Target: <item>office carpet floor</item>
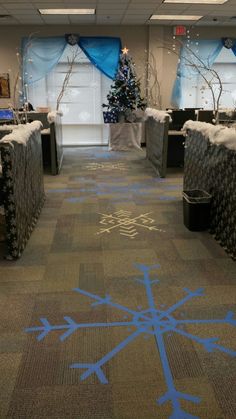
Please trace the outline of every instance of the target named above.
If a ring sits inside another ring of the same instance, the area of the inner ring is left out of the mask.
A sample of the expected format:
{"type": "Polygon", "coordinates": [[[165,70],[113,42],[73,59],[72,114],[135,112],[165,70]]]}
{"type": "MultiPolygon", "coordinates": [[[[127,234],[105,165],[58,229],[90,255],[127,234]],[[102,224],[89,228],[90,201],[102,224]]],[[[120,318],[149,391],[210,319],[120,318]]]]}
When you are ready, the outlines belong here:
{"type": "Polygon", "coordinates": [[[166,179],[158,179],[145,157],[145,152],[108,152],[106,148],[82,148],[78,149],[66,149],[62,173],[58,176],[45,175],[46,201],[37,225],[20,260],[13,262],[0,260],[0,312],[1,326],[0,349],[0,418],[45,419],[148,419],[161,418],[184,419],[198,417],[204,419],[236,419],[235,361],[236,337],[235,305],[236,301],[236,265],[207,232],[190,232],[182,223],[182,173],[177,170],[168,171],[166,179]]]}

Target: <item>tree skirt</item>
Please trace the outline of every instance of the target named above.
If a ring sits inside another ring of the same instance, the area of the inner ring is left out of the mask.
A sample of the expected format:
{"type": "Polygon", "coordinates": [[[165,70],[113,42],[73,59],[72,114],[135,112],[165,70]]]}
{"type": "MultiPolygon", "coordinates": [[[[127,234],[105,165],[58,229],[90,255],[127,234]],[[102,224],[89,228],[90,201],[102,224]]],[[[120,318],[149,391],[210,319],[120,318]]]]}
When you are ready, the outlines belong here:
{"type": "Polygon", "coordinates": [[[137,149],[141,149],[142,127],[141,121],[136,123],[119,123],[109,124],[110,129],[109,130],[109,150],[116,151],[128,151],[134,148],[137,149]]]}

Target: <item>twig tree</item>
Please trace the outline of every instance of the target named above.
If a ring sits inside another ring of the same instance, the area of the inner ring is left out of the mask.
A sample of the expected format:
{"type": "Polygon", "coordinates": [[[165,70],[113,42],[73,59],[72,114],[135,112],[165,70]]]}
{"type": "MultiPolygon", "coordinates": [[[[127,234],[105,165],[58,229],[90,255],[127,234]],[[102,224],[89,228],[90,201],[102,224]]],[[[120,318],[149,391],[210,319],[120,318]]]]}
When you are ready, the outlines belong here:
{"type": "Polygon", "coordinates": [[[161,86],[158,75],[157,61],[153,53],[150,50],[147,65],[148,80],[147,95],[147,102],[149,107],[153,107],[158,109],[162,109],[162,103],[161,86]]]}
{"type": "MultiPolygon", "coordinates": [[[[27,104],[28,98],[27,90],[29,86],[25,82],[24,66],[26,54],[33,44],[34,40],[34,36],[37,32],[30,34],[25,44],[21,51],[16,53],[17,61],[18,64],[16,73],[14,77],[13,94],[13,103],[9,105],[12,108],[14,116],[14,122],[18,124],[21,123],[21,119],[19,115],[20,100],[22,100],[23,104],[27,104]]],[[[25,109],[25,120],[27,123],[27,109],[25,109]]],[[[29,62],[33,61],[29,57],[29,62]]]]}
{"type": "Polygon", "coordinates": [[[184,56],[185,65],[190,68],[201,77],[206,84],[210,91],[212,99],[213,109],[215,117],[215,124],[219,123],[219,114],[220,100],[223,92],[223,88],[222,81],[219,74],[210,64],[208,58],[205,62],[192,48],[186,45],[184,47],[188,53],[187,56],[184,56]],[[215,85],[217,87],[215,90],[215,85]]]}
{"type": "MultiPolygon", "coordinates": [[[[220,101],[223,91],[223,87],[221,78],[218,72],[210,65],[209,60],[203,60],[200,55],[191,48],[189,44],[185,44],[180,40],[176,39],[175,42],[177,44],[178,48],[171,46],[169,42],[165,42],[160,45],[155,46],[158,49],[162,49],[177,56],[180,60],[180,55],[181,47],[185,49],[185,53],[181,57],[186,67],[189,68],[189,78],[193,77],[193,75],[199,75],[204,83],[205,83],[211,94],[212,99],[212,103],[215,119],[216,125],[219,121],[219,115],[220,101]]],[[[155,67],[152,62],[152,53],[151,58],[149,65],[152,69],[153,76],[154,82],[154,86],[156,86],[156,102],[159,103],[160,91],[160,83],[158,80],[158,76],[157,71],[155,67]]],[[[153,92],[152,90],[151,96],[153,96],[153,92]]],[[[154,87],[152,86],[149,91],[154,87]]]]}
{"type": "Polygon", "coordinates": [[[71,51],[71,55],[69,56],[67,56],[68,68],[67,72],[63,81],[62,87],[57,98],[56,107],[57,112],[59,109],[60,103],[64,95],[69,83],[72,73],[74,64],[75,64],[78,57],[81,53],[77,44],[71,51]]]}

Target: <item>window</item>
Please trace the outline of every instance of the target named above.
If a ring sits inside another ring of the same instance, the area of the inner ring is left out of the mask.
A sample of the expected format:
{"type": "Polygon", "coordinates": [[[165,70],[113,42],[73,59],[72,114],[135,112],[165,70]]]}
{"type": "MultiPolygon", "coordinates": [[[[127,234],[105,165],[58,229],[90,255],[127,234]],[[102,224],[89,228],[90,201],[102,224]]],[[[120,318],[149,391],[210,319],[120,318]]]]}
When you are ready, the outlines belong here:
{"type": "MultiPolygon", "coordinates": [[[[223,47],[212,68],[219,74],[223,88],[223,92],[220,101],[220,108],[236,108],[236,57],[231,50],[223,47]]],[[[190,79],[183,79],[183,107],[192,107],[208,109],[213,109],[213,105],[212,96],[209,88],[200,75],[194,81],[190,79]]],[[[217,92],[219,92],[219,84],[213,82],[213,88],[217,97],[217,92]]]]}
{"type": "Polygon", "coordinates": [[[33,84],[30,89],[29,94],[29,100],[35,107],[40,106],[49,106],[52,110],[56,108],[57,99],[62,87],[63,82],[68,70],[68,56],[70,57],[74,48],[78,48],[79,53],[72,70],[68,85],[61,100],[59,109],[63,112],[62,122],[63,136],[63,145],[99,145],[108,143],[108,127],[103,124],[102,103],[106,101],[106,96],[110,88],[112,81],[97,69],[89,60],[79,47],[75,47],[67,46],[57,66],[49,73],[45,79],[33,84]]]}

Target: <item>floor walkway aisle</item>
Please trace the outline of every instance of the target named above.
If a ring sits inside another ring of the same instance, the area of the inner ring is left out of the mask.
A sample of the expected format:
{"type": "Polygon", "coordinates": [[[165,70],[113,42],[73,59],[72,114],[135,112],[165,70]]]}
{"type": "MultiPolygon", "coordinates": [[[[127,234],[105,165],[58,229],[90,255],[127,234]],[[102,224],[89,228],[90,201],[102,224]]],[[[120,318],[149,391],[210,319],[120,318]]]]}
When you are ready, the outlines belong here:
{"type": "Polygon", "coordinates": [[[0,348],[0,419],[186,419],[191,418],[212,419],[236,419],[235,363],[236,347],[236,318],[235,314],[236,265],[207,232],[193,234],[184,227],[182,219],[182,177],[180,173],[170,174],[164,179],[157,179],[143,152],[109,152],[104,148],[83,148],[79,149],[66,149],[63,169],[60,176],[46,176],[46,201],[37,225],[20,260],[13,262],[0,260],[0,313],[1,325],[0,348]]]}

